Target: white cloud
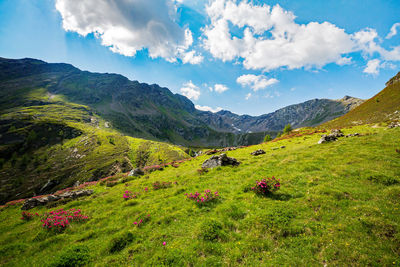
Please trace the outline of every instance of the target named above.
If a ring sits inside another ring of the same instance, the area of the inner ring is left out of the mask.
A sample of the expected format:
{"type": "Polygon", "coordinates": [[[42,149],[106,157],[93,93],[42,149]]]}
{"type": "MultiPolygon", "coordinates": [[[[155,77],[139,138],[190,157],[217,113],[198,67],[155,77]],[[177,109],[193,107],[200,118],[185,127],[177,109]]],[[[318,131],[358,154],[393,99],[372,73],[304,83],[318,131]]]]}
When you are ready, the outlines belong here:
{"type": "Polygon", "coordinates": [[[215,57],[224,61],[228,61],[238,58],[244,59],[243,63],[246,69],[261,69],[266,71],[282,67],[292,69],[306,67],[321,67],[327,63],[336,62],[343,63],[342,54],[352,52],[354,46],[350,36],[343,30],[328,22],[319,23],[313,22],[306,24],[298,24],[294,22],[295,17],[293,13],[284,10],[278,5],[271,7],[266,4],[259,6],[243,1],[238,4],[230,0],[216,0],[206,7],[207,13],[211,19],[211,24],[204,28],[204,47],[215,57]],[[233,37],[230,32],[229,23],[240,28],[243,34],[243,38],[233,37]]]}
{"type": "Polygon", "coordinates": [[[248,75],[243,75],[239,77],[238,77],[236,81],[243,86],[249,86],[255,91],[257,91],[261,89],[265,89],[266,87],[270,86],[279,82],[277,79],[273,78],[268,79],[267,77],[263,75],[259,75],[247,74],[248,75]]]}
{"type": "Polygon", "coordinates": [[[214,88],[213,90],[219,93],[221,93],[228,90],[228,87],[222,84],[216,84],[215,83],[214,88]]]}
{"type": "Polygon", "coordinates": [[[251,99],[249,98],[253,95],[250,93],[249,93],[245,96],[245,100],[251,99]]]}
{"type": "Polygon", "coordinates": [[[364,73],[371,74],[375,75],[379,73],[379,69],[382,67],[381,62],[379,59],[375,59],[368,61],[367,66],[363,71],[364,73]]]}
{"type": "MultiPolygon", "coordinates": [[[[216,58],[226,61],[242,62],[246,69],[256,69],[266,71],[281,68],[293,69],[306,68],[321,68],[327,64],[334,63],[341,65],[351,64],[353,59],[347,55],[354,52],[363,52],[366,58],[370,57],[375,53],[379,54],[383,60],[390,61],[400,60],[400,46],[387,50],[380,45],[380,40],[376,30],[368,28],[350,35],[343,29],[329,22],[310,22],[306,24],[299,24],[295,22],[295,15],[291,12],[285,10],[278,5],[272,7],[266,4],[256,5],[249,1],[223,0],[213,0],[206,7],[206,12],[210,19],[211,23],[203,28],[203,46],[216,58]],[[231,28],[235,28],[235,37],[231,33],[231,28]]],[[[400,24],[392,27],[389,37],[395,35],[400,24]]]]}
{"type": "Polygon", "coordinates": [[[218,107],[214,109],[208,106],[205,106],[195,105],[195,108],[202,111],[209,111],[215,113],[222,110],[222,108],[220,107],[218,107]]]}
{"type": "Polygon", "coordinates": [[[396,23],[394,24],[393,24],[388,35],[387,34],[386,39],[390,39],[391,38],[397,34],[397,28],[400,27],[400,23],[396,23]]]}
{"type": "Polygon", "coordinates": [[[174,63],[179,57],[185,63],[197,64],[201,62],[203,56],[197,55],[192,51],[186,52],[193,42],[192,34],[189,29],[183,29],[175,22],[176,10],[173,0],[137,0],[133,1],[93,0],[56,0],[56,8],[60,13],[62,17],[63,28],[67,31],[76,32],[83,36],[93,33],[95,37],[99,38],[104,46],[109,47],[111,51],[127,56],[135,56],[138,50],[147,49],[150,57],[154,58],[160,57],[174,63]]]}
{"type": "Polygon", "coordinates": [[[192,100],[198,100],[199,97],[201,93],[198,87],[191,82],[193,81],[188,81],[190,82],[185,83],[181,89],[180,90],[181,94],[192,100]]]}

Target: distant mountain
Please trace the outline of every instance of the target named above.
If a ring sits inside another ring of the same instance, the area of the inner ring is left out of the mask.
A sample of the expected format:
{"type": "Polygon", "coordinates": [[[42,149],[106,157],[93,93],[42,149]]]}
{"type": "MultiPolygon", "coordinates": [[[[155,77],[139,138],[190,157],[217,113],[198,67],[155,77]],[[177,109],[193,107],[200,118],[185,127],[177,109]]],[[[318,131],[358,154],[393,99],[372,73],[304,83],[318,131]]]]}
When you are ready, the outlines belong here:
{"type": "Polygon", "coordinates": [[[373,97],[369,99],[346,114],[340,117],[321,125],[321,127],[328,128],[336,128],[349,126],[383,122],[387,121],[400,120],[400,72],[390,79],[386,84],[386,86],[383,90],[373,97]]]}
{"type": "Polygon", "coordinates": [[[213,128],[219,131],[242,133],[269,131],[280,131],[289,123],[295,128],[307,126],[315,126],[327,121],[331,120],[344,114],[364,102],[363,100],[349,96],[345,96],[344,98],[338,100],[322,99],[315,99],[307,101],[303,103],[288,106],[271,113],[259,116],[239,115],[224,110],[216,113],[211,113],[211,112],[199,114],[199,118],[213,128]]]}
{"type": "Polygon", "coordinates": [[[263,136],[267,133],[273,136],[287,124],[291,123],[293,127],[314,126],[342,115],[361,103],[361,99],[346,97],[340,100],[316,99],[299,104],[289,106],[271,113],[259,116],[237,115],[227,111],[222,111],[215,113],[196,110],[192,102],[182,95],[174,94],[169,90],[155,84],[151,85],[128,80],[125,76],[114,74],[104,74],[82,71],[68,64],[51,64],[35,59],[23,59],[17,60],[0,58],[0,114],[6,110],[21,106],[43,105],[47,102],[42,99],[33,101],[25,96],[30,94],[34,89],[43,88],[51,95],[63,96],[70,102],[88,106],[93,113],[98,115],[109,122],[112,127],[127,135],[189,146],[218,146],[247,145],[261,142],[263,136]]]}

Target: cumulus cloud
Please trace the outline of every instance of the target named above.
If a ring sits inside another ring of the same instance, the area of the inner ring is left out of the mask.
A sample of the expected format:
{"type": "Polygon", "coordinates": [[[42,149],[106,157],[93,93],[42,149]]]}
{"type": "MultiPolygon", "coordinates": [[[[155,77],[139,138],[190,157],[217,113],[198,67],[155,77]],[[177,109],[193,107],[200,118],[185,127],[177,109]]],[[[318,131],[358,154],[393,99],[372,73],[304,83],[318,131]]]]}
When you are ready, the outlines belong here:
{"type": "Polygon", "coordinates": [[[254,91],[257,91],[261,89],[265,89],[266,87],[270,86],[279,82],[277,79],[273,78],[268,79],[267,77],[263,75],[259,75],[247,74],[248,75],[243,75],[239,77],[238,77],[236,81],[243,86],[247,86],[251,87],[254,91]]]}
{"type": "Polygon", "coordinates": [[[382,66],[381,61],[378,59],[368,60],[367,66],[363,71],[364,73],[371,74],[375,75],[379,73],[379,70],[382,66]]]}
{"type": "Polygon", "coordinates": [[[220,93],[222,93],[228,90],[228,87],[222,84],[215,84],[213,89],[213,87],[210,87],[210,91],[214,91],[220,93]]]}
{"type": "Polygon", "coordinates": [[[195,105],[195,108],[202,111],[209,111],[215,113],[222,110],[222,108],[220,107],[218,107],[214,109],[208,106],[205,106],[195,105]]]}
{"type": "Polygon", "coordinates": [[[102,45],[109,47],[111,51],[127,56],[135,56],[138,50],[147,49],[150,57],[154,58],[160,57],[174,63],[179,57],[184,63],[198,64],[203,59],[201,55],[196,55],[194,51],[187,51],[193,42],[192,34],[189,29],[185,29],[179,26],[175,20],[176,11],[174,1],[170,0],[134,0],[136,1],[123,0],[119,1],[115,0],[56,0],[56,8],[60,13],[62,17],[63,28],[67,31],[77,32],[79,35],[85,36],[91,33],[102,41],[102,45]]]}
{"type": "Polygon", "coordinates": [[[250,93],[249,93],[245,96],[245,100],[251,99],[249,98],[253,95],[250,93]]]}
{"type": "Polygon", "coordinates": [[[180,90],[181,94],[192,100],[198,100],[199,97],[201,93],[199,87],[198,87],[191,82],[193,81],[188,81],[190,82],[185,83],[181,89],[180,90]]]}
{"type": "Polygon", "coordinates": [[[400,23],[396,23],[394,24],[393,24],[388,35],[387,34],[386,39],[389,39],[396,35],[397,35],[397,28],[400,27],[400,23]]]}
{"type": "MultiPolygon", "coordinates": [[[[341,65],[351,64],[353,59],[347,55],[357,51],[362,51],[367,57],[375,53],[381,54],[383,60],[400,60],[400,47],[395,47],[391,50],[386,50],[380,45],[378,35],[374,29],[365,29],[350,35],[343,29],[329,22],[310,22],[306,24],[299,24],[295,22],[296,16],[291,12],[285,10],[278,5],[272,7],[266,4],[256,5],[248,1],[220,0],[213,0],[206,7],[206,12],[210,19],[211,23],[203,28],[203,46],[216,58],[226,61],[240,60],[246,69],[256,69],[266,71],[281,68],[293,69],[306,68],[320,68],[330,63],[341,65]],[[235,27],[235,35],[231,35],[231,29],[235,27]]],[[[397,26],[393,25],[390,36],[396,33],[397,26]]]]}

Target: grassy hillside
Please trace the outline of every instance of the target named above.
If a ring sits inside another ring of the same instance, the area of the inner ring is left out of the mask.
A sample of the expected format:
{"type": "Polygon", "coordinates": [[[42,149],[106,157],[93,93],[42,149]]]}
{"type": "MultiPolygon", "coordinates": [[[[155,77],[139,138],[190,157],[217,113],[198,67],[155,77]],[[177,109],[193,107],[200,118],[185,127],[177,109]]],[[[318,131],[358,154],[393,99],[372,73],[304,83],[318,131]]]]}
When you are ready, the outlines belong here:
{"type": "Polygon", "coordinates": [[[0,265],[5,266],[67,266],[77,260],[90,266],[218,266],[222,265],[267,266],[290,265],[294,266],[333,265],[340,266],[349,265],[398,266],[400,253],[400,154],[395,150],[399,148],[400,130],[365,126],[359,126],[344,130],[345,134],[359,132],[361,137],[341,138],[336,142],[318,145],[320,134],[300,136],[228,152],[229,156],[237,158],[242,163],[237,167],[221,167],[205,172],[198,171],[203,161],[210,156],[205,155],[181,164],[177,169],[169,167],[129,181],[125,179],[112,188],[100,183],[91,187],[94,191],[93,195],[54,207],[40,207],[29,211],[41,215],[52,210],[76,208],[89,217],[88,222],[72,223],[62,234],[44,230],[38,216],[29,221],[20,220],[21,212],[19,205],[4,207],[0,213],[0,265]],[[251,189],[257,179],[274,176],[281,179],[281,189],[268,197],[256,195],[251,189]],[[200,207],[185,197],[185,193],[203,192],[207,189],[219,192],[220,197],[218,201],[200,207]],[[124,200],[123,195],[127,190],[137,195],[136,199],[124,200]],[[255,157],[249,153],[259,148],[265,149],[266,154],[255,157]],[[155,190],[152,185],[157,181],[164,182],[166,188],[155,190]],[[135,225],[141,218],[145,222],[135,225]]]}
{"type": "Polygon", "coordinates": [[[110,127],[110,123],[101,118],[88,107],[66,101],[62,95],[52,95],[44,88],[17,91],[10,96],[16,98],[12,106],[2,106],[0,114],[0,203],[13,199],[51,192],[58,189],[70,186],[77,182],[92,181],[106,176],[129,171],[134,167],[165,163],[190,157],[179,147],[159,142],[151,141],[125,136],[110,127]]]}
{"type": "Polygon", "coordinates": [[[387,83],[387,87],[380,92],[376,95],[363,103],[346,114],[340,117],[328,122],[321,125],[320,128],[336,128],[349,126],[356,125],[360,125],[370,123],[378,123],[378,122],[394,120],[395,119],[400,120],[400,82],[399,81],[392,83],[387,83]],[[395,112],[398,111],[397,115],[395,112]]]}

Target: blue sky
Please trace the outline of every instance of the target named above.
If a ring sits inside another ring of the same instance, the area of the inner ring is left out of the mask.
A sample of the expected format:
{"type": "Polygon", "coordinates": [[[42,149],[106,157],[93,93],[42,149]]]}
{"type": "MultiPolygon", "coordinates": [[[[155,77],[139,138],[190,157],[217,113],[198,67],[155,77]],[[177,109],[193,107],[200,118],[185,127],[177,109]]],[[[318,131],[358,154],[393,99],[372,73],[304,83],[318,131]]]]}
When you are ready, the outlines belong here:
{"type": "Polygon", "coordinates": [[[119,73],[133,80],[168,87],[172,92],[187,95],[199,108],[216,110],[222,108],[240,114],[258,115],[270,112],[282,107],[315,98],[326,98],[337,99],[347,95],[363,98],[369,98],[383,89],[385,82],[400,70],[400,0],[336,0],[314,1],[310,0],[252,1],[215,0],[211,1],[179,0],[84,0],[0,0],[0,56],[10,58],[33,57],[49,62],[68,62],[83,70],[98,72],[119,73]]]}

